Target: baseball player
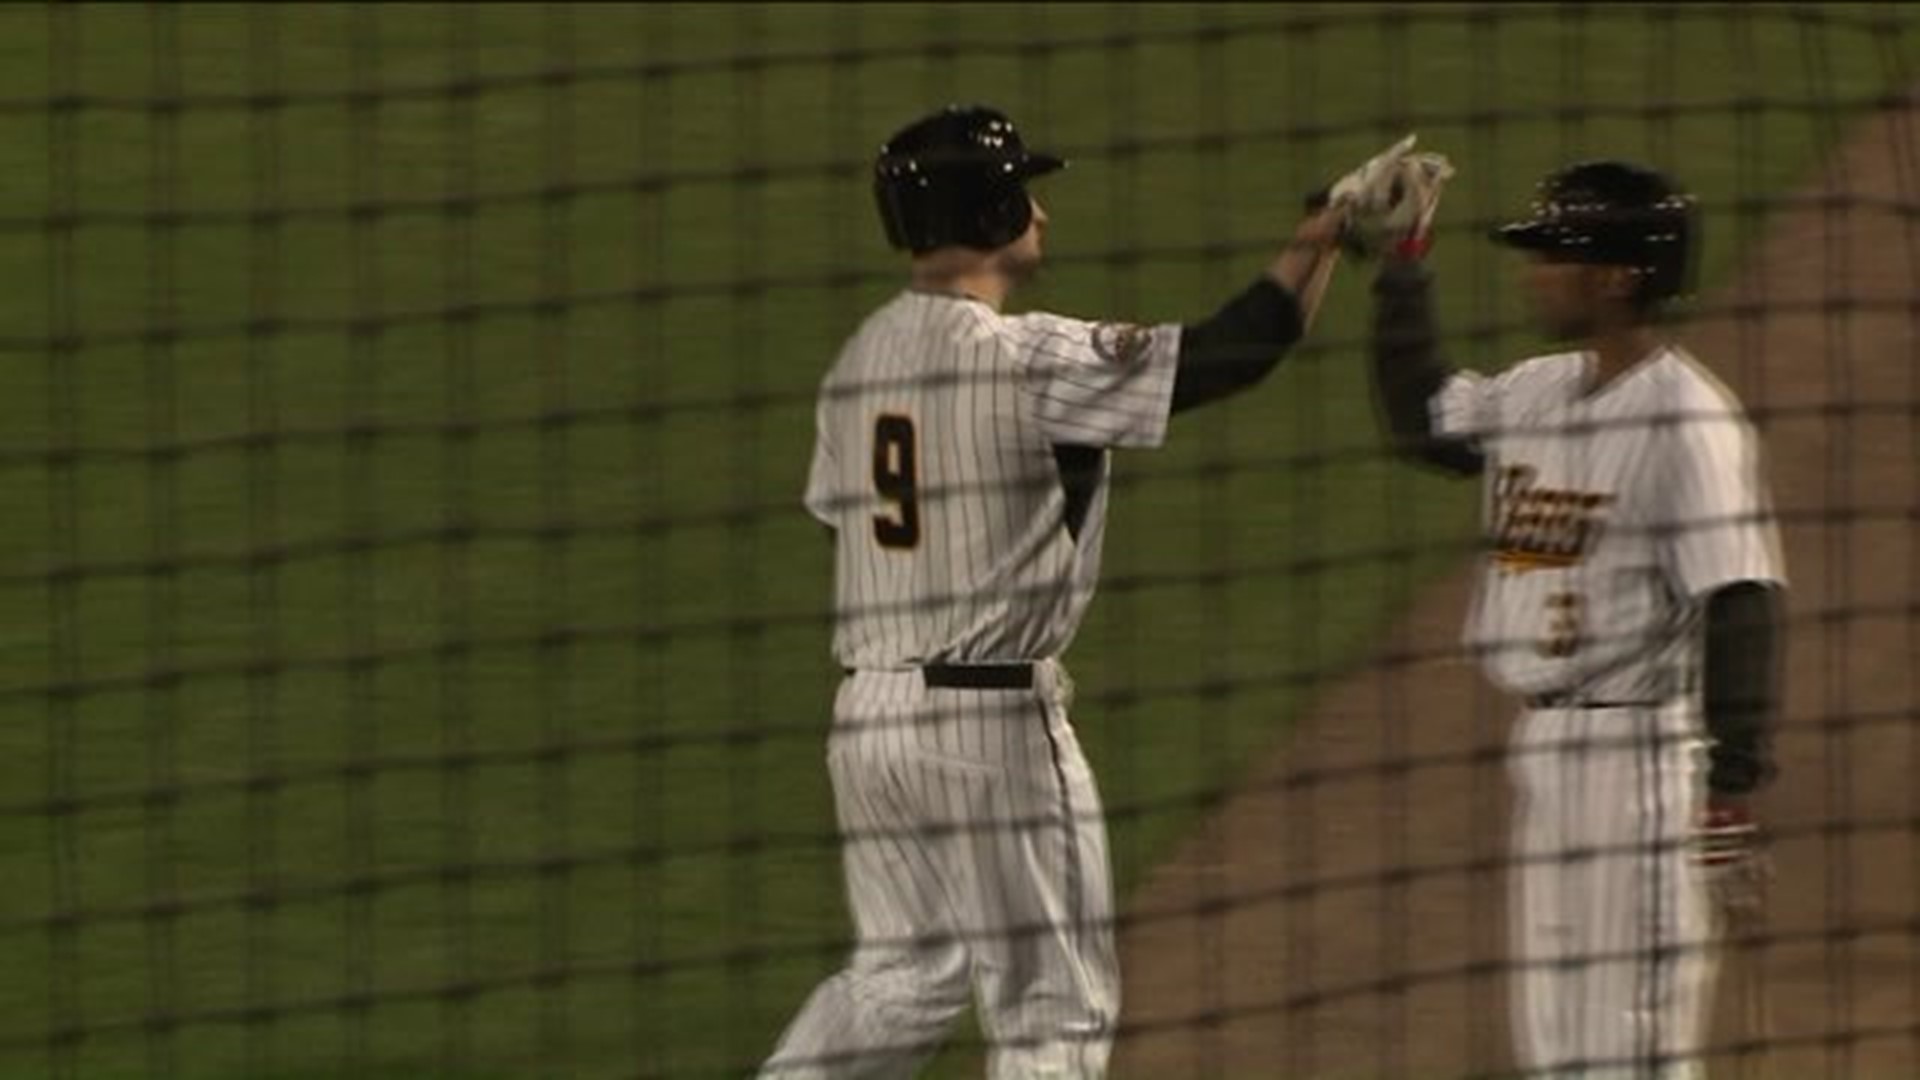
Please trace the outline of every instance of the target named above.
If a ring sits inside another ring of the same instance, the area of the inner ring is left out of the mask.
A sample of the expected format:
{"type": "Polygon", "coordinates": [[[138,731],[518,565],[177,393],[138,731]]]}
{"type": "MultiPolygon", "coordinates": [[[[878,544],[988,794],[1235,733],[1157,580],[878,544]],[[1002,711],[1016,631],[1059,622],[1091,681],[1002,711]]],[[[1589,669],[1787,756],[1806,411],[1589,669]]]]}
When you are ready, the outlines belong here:
{"type": "Polygon", "coordinates": [[[1099,793],[1068,718],[1073,688],[1061,661],[1095,589],[1106,522],[1110,449],[1160,446],[1172,416],[1258,383],[1312,322],[1337,254],[1338,211],[1310,213],[1265,272],[1210,317],[1190,324],[1141,325],[1002,311],[1010,294],[1040,268],[1048,219],[1027,184],[1066,165],[1059,157],[1029,150],[1012,122],[993,108],[952,106],[910,124],[881,147],[873,186],[889,243],[912,254],[908,285],[869,316],[846,343],[821,387],[805,508],[833,533],[836,565],[834,655],[843,669],[828,752],[856,945],[845,968],[818,985],[763,1067],[767,1076],[910,1076],[972,999],[990,1043],[990,1074],[998,1078],[1103,1076],[1120,1007],[1108,851],[1099,793]]]}
{"type": "MultiPolygon", "coordinates": [[[[1373,355],[1375,392],[1399,450],[1456,475],[1484,477],[1487,542],[1465,637],[1490,678],[1522,703],[1508,758],[1517,796],[1512,847],[1513,1020],[1519,1061],[1532,1075],[1672,1078],[1702,1075],[1715,884],[1750,900],[1760,857],[1750,795],[1772,776],[1768,731],[1779,693],[1784,572],[1754,432],[1732,394],[1658,328],[1663,305],[1686,290],[1699,230],[1694,201],[1657,172],[1624,162],[1580,163],[1546,177],[1531,216],[1495,230],[1497,242],[1526,253],[1525,286],[1541,328],[1567,347],[1488,377],[1447,368],[1437,355],[1424,229],[1407,233],[1387,255],[1377,279],[1373,355]]],[[[1417,196],[1437,203],[1437,183],[1417,196]]]]}

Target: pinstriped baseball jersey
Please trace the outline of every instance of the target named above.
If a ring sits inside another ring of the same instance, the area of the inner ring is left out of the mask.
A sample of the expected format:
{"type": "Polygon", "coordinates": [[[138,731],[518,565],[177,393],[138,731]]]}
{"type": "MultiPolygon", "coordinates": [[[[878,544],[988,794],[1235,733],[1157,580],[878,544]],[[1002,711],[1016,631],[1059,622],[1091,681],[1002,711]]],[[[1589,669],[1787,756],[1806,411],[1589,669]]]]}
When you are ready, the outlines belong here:
{"type": "Polygon", "coordinates": [[[1733,394],[1677,347],[1664,346],[1593,394],[1585,393],[1593,355],[1583,352],[1540,356],[1491,379],[1464,372],[1453,377],[1429,403],[1437,435],[1475,439],[1486,458],[1484,517],[1490,542],[1466,636],[1496,683],[1519,695],[1574,689],[1600,700],[1657,700],[1689,689],[1699,662],[1696,627],[1706,593],[1739,580],[1785,583],[1777,531],[1760,467],[1756,436],[1733,394]]]}
{"type": "Polygon", "coordinates": [[[1166,435],[1180,327],[1092,323],[1049,314],[1007,316],[972,298],[909,290],[880,308],[854,333],[823,382],[817,413],[817,437],[805,500],[809,512],[837,531],[834,655],[848,669],[890,669],[916,664],[1056,657],[1068,647],[1097,582],[1106,516],[1107,447],[1154,447],[1166,435]]]}

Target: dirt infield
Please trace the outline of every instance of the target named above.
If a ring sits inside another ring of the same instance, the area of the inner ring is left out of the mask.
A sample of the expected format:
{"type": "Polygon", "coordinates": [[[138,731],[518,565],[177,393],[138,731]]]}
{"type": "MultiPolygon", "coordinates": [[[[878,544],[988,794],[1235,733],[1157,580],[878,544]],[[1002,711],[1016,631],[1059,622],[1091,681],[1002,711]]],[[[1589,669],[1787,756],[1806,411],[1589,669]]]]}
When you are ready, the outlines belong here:
{"type": "MultiPolygon", "coordinates": [[[[1920,677],[1920,253],[1920,93],[1869,119],[1774,227],[1740,278],[1703,310],[1686,342],[1744,398],[1761,429],[1784,526],[1793,618],[1787,717],[1780,738],[1782,774],[1764,809],[1781,834],[1770,943],[1729,955],[1717,999],[1714,1076],[1920,1076],[1920,677]],[[1765,1037],[1764,1050],[1739,1054],[1740,1043],[1765,1037]]],[[[1450,656],[1371,669],[1331,689],[1275,760],[1136,895],[1122,933],[1126,1025],[1114,1069],[1122,1077],[1468,1075],[1509,1068],[1504,975],[1504,855],[1508,789],[1501,755],[1511,709],[1454,654],[1467,588],[1464,572],[1424,596],[1396,629],[1381,658],[1450,656]]]]}

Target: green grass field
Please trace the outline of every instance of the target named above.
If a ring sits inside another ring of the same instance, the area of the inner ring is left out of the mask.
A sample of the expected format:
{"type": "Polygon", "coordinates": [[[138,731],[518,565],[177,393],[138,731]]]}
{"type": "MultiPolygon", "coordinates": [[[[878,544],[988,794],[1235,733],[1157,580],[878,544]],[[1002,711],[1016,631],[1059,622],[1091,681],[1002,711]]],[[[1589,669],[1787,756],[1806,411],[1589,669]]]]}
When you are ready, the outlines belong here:
{"type": "MultiPolygon", "coordinates": [[[[842,333],[895,286],[864,184],[868,154],[898,124],[945,100],[990,99],[1075,165],[1045,186],[1055,267],[1025,304],[1164,321],[1202,315],[1261,266],[1308,188],[1412,129],[1459,165],[1435,265],[1461,362],[1493,367],[1529,349],[1504,265],[1474,233],[1522,205],[1539,173],[1573,156],[1641,156],[1673,168],[1709,207],[1706,281],[1722,280],[1765,224],[1761,199],[1803,180],[1850,115],[1899,78],[1916,34],[1893,8],[1655,10],[1514,8],[1476,21],[1442,7],[998,6],[102,8],[0,10],[0,612],[0,1076],[314,1077],[736,1075],[749,1069],[846,943],[823,751],[830,693],[827,552],[797,503],[810,443],[811,393],[842,333]]],[[[1380,462],[1357,349],[1365,330],[1365,275],[1338,279],[1314,341],[1256,393],[1177,424],[1168,450],[1121,460],[1103,591],[1073,653],[1082,734],[1104,786],[1122,887],[1141,879],[1216,793],[1281,737],[1323,673],[1357,659],[1416,586],[1453,562],[1470,523],[1470,492],[1380,462]]]]}

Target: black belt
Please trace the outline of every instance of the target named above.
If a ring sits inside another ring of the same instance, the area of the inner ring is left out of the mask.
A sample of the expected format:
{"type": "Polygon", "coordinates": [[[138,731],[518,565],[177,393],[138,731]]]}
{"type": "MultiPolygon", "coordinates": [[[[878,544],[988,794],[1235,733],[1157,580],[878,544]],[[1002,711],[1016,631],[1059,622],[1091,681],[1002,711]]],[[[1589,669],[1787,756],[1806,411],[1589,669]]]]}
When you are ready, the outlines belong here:
{"type": "Polygon", "coordinates": [[[1562,692],[1546,693],[1528,696],[1525,700],[1527,707],[1534,710],[1571,708],[1586,709],[1652,708],[1664,705],[1665,701],[1645,700],[1630,701],[1618,700],[1601,700],[1584,698],[1575,692],[1562,692]]]}
{"type": "Polygon", "coordinates": [[[1034,681],[1034,665],[1029,662],[955,665],[945,664],[925,664],[921,669],[925,685],[930,688],[980,689],[1031,689],[1034,681]]]}

